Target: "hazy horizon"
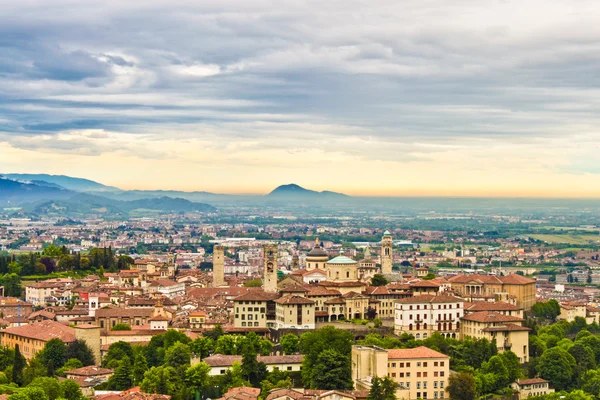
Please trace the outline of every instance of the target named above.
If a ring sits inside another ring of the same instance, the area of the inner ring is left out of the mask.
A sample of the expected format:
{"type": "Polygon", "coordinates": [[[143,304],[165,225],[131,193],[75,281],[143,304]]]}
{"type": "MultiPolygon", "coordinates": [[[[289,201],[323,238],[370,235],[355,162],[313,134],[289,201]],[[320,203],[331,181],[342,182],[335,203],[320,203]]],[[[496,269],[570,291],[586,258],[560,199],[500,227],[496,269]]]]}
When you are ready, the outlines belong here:
{"type": "Polygon", "coordinates": [[[375,1],[267,3],[258,0],[217,2],[212,0],[200,2],[150,0],[142,4],[110,1],[35,0],[0,4],[0,49],[4,55],[0,68],[0,171],[80,176],[124,189],[200,190],[218,193],[265,194],[280,184],[292,182],[313,190],[330,190],[356,196],[378,196],[600,198],[600,130],[598,70],[600,66],[600,6],[597,2],[529,1],[375,1]]]}

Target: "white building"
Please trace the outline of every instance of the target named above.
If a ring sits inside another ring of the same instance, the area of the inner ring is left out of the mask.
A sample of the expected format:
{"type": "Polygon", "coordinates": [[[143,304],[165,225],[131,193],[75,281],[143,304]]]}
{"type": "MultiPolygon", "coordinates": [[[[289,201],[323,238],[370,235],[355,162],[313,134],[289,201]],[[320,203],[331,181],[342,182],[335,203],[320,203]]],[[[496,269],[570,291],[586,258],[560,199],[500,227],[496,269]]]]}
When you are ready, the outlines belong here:
{"type": "Polygon", "coordinates": [[[447,337],[458,337],[460,328],[460,320],[464,314],[464,301],[458,297],[446,295],[420,295],[396,300],[395,307],[395,332],[398,336],[405,332],[412,335],[417,339],[424,339],[437,332],[447,337]]]}

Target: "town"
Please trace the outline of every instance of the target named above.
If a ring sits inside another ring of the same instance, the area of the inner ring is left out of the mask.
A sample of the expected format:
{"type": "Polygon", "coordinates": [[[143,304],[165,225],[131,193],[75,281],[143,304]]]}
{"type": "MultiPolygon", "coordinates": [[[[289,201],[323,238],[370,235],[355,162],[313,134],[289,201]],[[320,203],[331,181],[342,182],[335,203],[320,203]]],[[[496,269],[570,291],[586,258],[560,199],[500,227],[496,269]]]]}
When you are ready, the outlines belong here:
{"type": "MultiPolygon", "coordinates": [[[[52,400],[61,392],[71,400],[84,396],[99,399],[185,399],[189,398],[256,399],[473,399],[481,396],[548,397],[557,394],[598,395],[595,365],[600,359],[600,309],[598,305],[600,270],[597,241],[566,247],[522,235],[498,235],[482,238],[479,232],[393,228],[358,227],[344,218],[329,224],[280,221],[263,223],[202,223],[197,216],[167,215],[123,221],[7,218],[0,228],[1,257],[0,342],[4,385],[0,390],[12,396],[42,390],[52,400]]],[[[583,230],[589,236],[598,228],[588,227],[583,230]]]]}

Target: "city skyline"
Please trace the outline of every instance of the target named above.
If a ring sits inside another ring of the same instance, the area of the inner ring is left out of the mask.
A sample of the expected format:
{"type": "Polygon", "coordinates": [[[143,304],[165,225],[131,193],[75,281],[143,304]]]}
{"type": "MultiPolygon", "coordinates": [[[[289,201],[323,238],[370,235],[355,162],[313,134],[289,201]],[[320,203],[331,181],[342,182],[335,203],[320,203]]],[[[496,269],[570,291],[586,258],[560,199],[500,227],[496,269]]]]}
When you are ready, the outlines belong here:
{"type": "Polygon", "coordinates": [[[507,2],[376,1],[365,5],[358,2],[302,2],[269,4],[261,1],[202,2],[164,1],[124,4],[115,1],[76,3],[65,0],[50,0],[0,5],[0,48],[4,55],[0,68],[0,171],[7,173],[49,173],[86,178],[123,189],[158,189],[228,193],[265,194],[281,184],[295,183],[312,190],[329,190],[360,196],[600,197],[598,155],[600,148],[597,81],[600,5],[593,2],[507,2]]]}

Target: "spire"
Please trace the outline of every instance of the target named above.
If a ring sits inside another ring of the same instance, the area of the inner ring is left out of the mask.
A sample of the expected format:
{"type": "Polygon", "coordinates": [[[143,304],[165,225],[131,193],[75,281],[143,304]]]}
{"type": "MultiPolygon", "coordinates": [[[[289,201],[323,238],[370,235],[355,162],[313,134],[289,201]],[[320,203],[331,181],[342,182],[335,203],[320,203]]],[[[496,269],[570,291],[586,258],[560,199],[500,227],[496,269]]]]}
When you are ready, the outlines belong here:
{"type": "Polygon", "coordinates": [[[317,248],[320,244],[318,236],[315,240],[315,245],[317,248]]]}

